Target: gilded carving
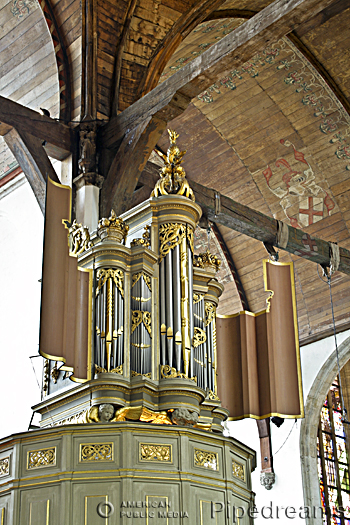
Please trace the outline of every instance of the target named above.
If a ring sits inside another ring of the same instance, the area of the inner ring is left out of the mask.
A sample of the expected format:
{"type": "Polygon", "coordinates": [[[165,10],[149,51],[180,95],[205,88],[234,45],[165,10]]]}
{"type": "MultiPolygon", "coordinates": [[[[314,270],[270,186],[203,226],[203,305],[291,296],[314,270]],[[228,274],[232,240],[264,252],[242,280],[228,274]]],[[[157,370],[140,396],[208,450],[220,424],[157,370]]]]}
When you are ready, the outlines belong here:
{"type": "Polygon", "coordinates": [[[193,229],[189,226],[187,226],[187,237],[188,243],[193,254],[194,250],[194,233],[193,229]]]}
{"type": "MultiPolygon", "coordinates": [[[[143,374],[137,372],[132,370],[131,373],[131,377],[138,377],[136,376],[145,377],[151,379],[151,373],[143,374]]],[[[142,347],[149,347],[149,345],[145,345],[142,347]]],[[[135,344],[134,344],[133,346],[139,346],[135,344]]]]}
{"type": "Polygon", "coordinates": [[[123,375],[123,364],[115,368],[110,370],[106,370],[106,369],[95,364],[95,369],[96,373],[117,373],[115,374],[123,375]]]}
{"type": "Polygon", "coordinates": [[[243,481],[245,481],[245,470],[244,465],[234,460],[232,460],[232,470],[233,476],[238,478],[243,481]]]}
{"type": "Polygon", "coordinates": [[[99,294],[101,289],[106,282],[108,278],[113,279],[115,285],[119,290],[122,297],[124,298],[124,274],[122,270],[116,269],[99,269],[97,272],[97,281],[98,283],[96,291],[96,297],[99,294]]]}
{"type": "Polygon", "coordinates": [[[5,457],[5,458],[0,459],[0,477],[3,476],[9,475],[10,469],[10,459],[9,457],[5,457]]]}
{"type": "Polygon", "coordinates": [[[133,420],[145,422],[149,422],[155,424],[167,424],[171,425],[172,422],[168,415],[166,411],[155,412],[146,408],[142,406],[136,406],[134,407],[124,407],[117,410],[114,417],[111,421],[116,422],[128,420],[133,420]]]}
{"type": "Polygon", "coordinates": [[[56,360],[55,364],[51,370],[51,372],[50,373],[54,383],[56,384],[59,376],[59,372],[60,372],[58,368],[57,367],[57,362],[56,360]]]}
{"type": "Polygon", "coordinates": [[[185,374],[178,371],[174,368],[169,366],[170,365],[161,365],[160,374],[161,372],[161,378],[171,378],[169,379],[178,378],[189,379],[193,381],[197,382],[197,377],[194,377],[190,378],[185,374]]]}
{"type": "Polygon", "coordinates": [[[206,317],[205,322],[205,326],[207,326],[213,321],[216,319],[216,308],[214,304],[210,302],[205,302],[205,311],[206,317]]]}
{"type": "Polygon", "coordinates": [[[50,368],[50,364],[48,359],[45,359],[44,363],[43,372],[43,391],[44,395],[46,395],[48,391],[49,381],[50,368]]]}
{"type": "Polygon", "coordinates": [[[103,461],[113,461],[113,443],[105,443],[101,444],[80,444],[80,462],[103,461]]]}
{"type": "Polygon", "coordinates": [[[56,466],[56,446],[51,448],[42,449],[30,451],[27,454],[27,470],[52,466],[56,466]]]}
{"type": "Polygon", "coordinates": [[[216,471],[218,471],[219,470],[218,465],[218,457],[217,453],[210,452],[199,449],[194,449],[194,466],[198,467],[202,467],[216,471]]]}
{"type": "Polygon", "coordinates": [[[219,397],[214,392],[210,390],[209,389],[208,396],[209,400],[218,401],[220,401],[219,397]]]}
{"type": "Polygon", "coordinates": [[[70,241],[71,244],[70,253],[76,255],[80,255],[86,250],[90,249],[93,245],[90,239],[90,235],[89,230],[87,226],[82,226],[82,224],[77,223],[76,218],[69,229],[70,241]]]}
{"type": "Polygon", "coordinates": [[[140,461],[150,461],[171,462],[172,460],[172,449],[171,445],[163,445],[153,444],[139,443],[140,457],[140,461]]]}
{"type": "Polygon", "coordinates": [[[136,284],[141,277],[143,277],[144,281],[145,281],[146,285],[150,291],[152,291],[151,286],[151,278],[145,272],[141,271],[132,275],[132,288],[136,284]]]}
{"type": "Polygon", "coordinates": [[[125,243],[129,229],[129,227],[122,219],[117,217],[114,211],[115,210],[111,210],[111,214],[109,218],[101,218],[98,224],[97,232],[99,236],[102,240],[108,237],[109,239],[114,240],[120,243],[123,241],[125,245],[125,243]]]}
{"type": "Polygon", "coordinates": [[[196,348],[207,341],[206,333],[202,329],[198,327],[194,327],[194,334],[192,344],[194,348],[196,348]]]}
{"type": "Polygon", "coordinates": [[[179,147],[176,145],[176,141],[179,136],[174,130],[168,130],[170,144],[166,155],[158,151],[157,152],[163,160],[165,165],[160,171],[160,178],[157,182],[155,187],[151,194],[151,197],[158,197],[162,195],[175,194],[182,195],[194,201],[196,200],[187,180],[185,170],[180,165],[186,152],[187,151],[180,151],[179,147]]]}
{"type": "Polygon", "coordinates": [[[211,254],[209,250],[205,252],[194,256],[194,265],[195,267],[199,267],[204,269],[209,268],[214,268],[216,272],[217,271],[219,270],[221,264],[221,260],[216,256],[212,254],[211,254]]]}
{"type": "Polygon", "coordinates": [[[137,238],[131,241],[131,247],[141,246],[146,247],[150,247],[151,244],[150,239],[150,226],[146,225],[145,228],[145,230],[142,236],[142,238],[137,238]]]}
{"type": "Polygon", "coordinates": [[[143,323],[149,334],[151,337],[151,313],[147,311],[134,310],[133,312],[132,310],[132,320],[131,335],[139,325],[143,322],[143,323]]]}
{"type": "Polygon", "coordinates": [[[193,304],[196,304],[202,300],[204,296],[204,294],[200,294],[194,293],[193,296],[193,304]]]}
{"type": "Polygon", "coordinates": [[[160,225],[159,229],[160,251],[159,249],[160,257],[160,261],[173,249],[180,244],[182,240],[186,237],[186,227],[184,224],[174,223],[166,223],[160,225]]]}

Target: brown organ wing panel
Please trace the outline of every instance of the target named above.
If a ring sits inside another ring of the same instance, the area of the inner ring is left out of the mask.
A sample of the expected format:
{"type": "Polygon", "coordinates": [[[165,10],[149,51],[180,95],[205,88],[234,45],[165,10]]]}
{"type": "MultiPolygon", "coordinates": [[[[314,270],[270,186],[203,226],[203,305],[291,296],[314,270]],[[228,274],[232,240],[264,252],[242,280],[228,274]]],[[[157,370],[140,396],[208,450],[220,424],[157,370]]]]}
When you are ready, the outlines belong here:
{"type": "Polygon", "coordinates": [[[257,314],[245,312],[230,316],[217,316],[218,392],[223,406],[230,411],[230,419],[241,419],[247,417],[261,419],[275,415],[288,418],[304,417],[299,348],[293,269],[292,263],[278,263],[264,260],[264,276],[265,290],[271,291],[267,309],[257,314]]]}
{"type": "Polygon", "coordinates": [[[91,310],[92,270],[78,269],[77,258],[69,254],[67,231],[62,220],[70,222],[71,212],[71,189],[48,179],[46,195],[46,211],[45,216],[41,311],[40,316],[40,332],[39,353],[46,358],[64,362],[64,369],[74,371],[71,379],[79,382],[89,379],[91,374],[90,365],[91,339],[90,341],[91,310]]]}

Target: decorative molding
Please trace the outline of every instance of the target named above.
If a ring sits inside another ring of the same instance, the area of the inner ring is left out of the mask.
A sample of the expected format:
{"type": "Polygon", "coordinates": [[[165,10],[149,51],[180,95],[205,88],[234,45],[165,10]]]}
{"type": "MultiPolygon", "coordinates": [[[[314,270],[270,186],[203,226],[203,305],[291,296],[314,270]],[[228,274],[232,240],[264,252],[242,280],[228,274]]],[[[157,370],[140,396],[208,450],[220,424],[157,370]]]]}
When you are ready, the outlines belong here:
{"type": "Polygon", "coordinates": [[[56,446],[51,448],[41,449],[30,451],[28,451],[27,456],[27,470],[31,470],[34,469],[47,467],[52,466],[56,466],[56,446]]]}
{"type": "Polygon", "coordinates": [[[100,444],[80,444],[79,462],[105,461],[114,461],[114,443],[102,443],[100,444]]]}
{"type": "Polygon", "coordinates": [[[219,471],[218,457],[217,453],[207,451],[199,449],[194,449],[194,466],[209,469],[216,471],[219,471]]]}
{"type": "Polygon", "coordinates": [[[0,459],[0,477],[4,476],[9,475],[10,471],[10,456],[3,458],[0,459]]]}
{"type": "Polygon", "coordinates": [[[163,444],[159,444],[139,443],[139,456],[141,461],[164,462],[172,462],[172,445],[168,444],[164,445],[163,444]]]}

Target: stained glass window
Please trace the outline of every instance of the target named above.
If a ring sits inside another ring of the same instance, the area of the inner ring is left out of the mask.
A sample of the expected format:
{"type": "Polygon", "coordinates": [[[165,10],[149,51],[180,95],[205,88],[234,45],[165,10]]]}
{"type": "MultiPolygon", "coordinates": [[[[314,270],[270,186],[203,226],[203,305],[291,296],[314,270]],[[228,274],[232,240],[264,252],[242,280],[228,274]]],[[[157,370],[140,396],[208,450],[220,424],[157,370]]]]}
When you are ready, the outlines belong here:
{"type": "Polygon", "coordinates": [[[321,500],[324,513],[323,521],[324,525],[350,525],[350,501],[349,468],[348,456],[346,446],[346,438],[342,416],[342,410],[338,379],[333,383],[321,410],[317,441],[318,471],[319,475],[320,485],[321,500]]]}

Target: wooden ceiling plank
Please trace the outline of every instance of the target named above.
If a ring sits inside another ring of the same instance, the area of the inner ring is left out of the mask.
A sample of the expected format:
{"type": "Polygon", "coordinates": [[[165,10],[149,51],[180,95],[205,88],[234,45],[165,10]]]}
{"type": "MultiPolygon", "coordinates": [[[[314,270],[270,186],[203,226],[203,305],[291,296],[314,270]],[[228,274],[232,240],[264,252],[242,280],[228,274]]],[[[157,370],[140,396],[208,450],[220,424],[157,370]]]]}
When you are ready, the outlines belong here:
{"type": "Polygon", "coordinates": [[[186,108],[192,98],[199,94],[235,67],[245,62],[269,42],[282,37],[315,14],[319,12],[330,4],[332,0],[294,0],[287,3],[283,0],[275,0],[274,2],[239,27],[163,82],[116,117],[106,126],[101,131],[102,138],[106,147],[113,148],[116,142],[122,138],[127,129],[134,128],[138,122],[156,114],[163,120],[172,120],[178,114],[186,108]]]}
{"type": "Polygon", "coordinates": [[[33,133],[43,141],[47,141],[51,145],[60,148],[61,151],[64,150],[67,156],[75,150],[74,135],[74,131],[68,126],[49,117],[40,114],[15,102],[0,96],[0,121],[22,132],[29,133],[33,133]]]}
{"type": "Polygon", "coordinates": [[[13,129],[4,136],[4,140],[19,164],[29,183],[33,191],[43,215],[45,211],[45,194],[47,177],[49,177],[55,182],[60,182],[52,165],[47,155],[42,146],[41,140],[25,132],[20,132],[15,129],[13,129]]]}

